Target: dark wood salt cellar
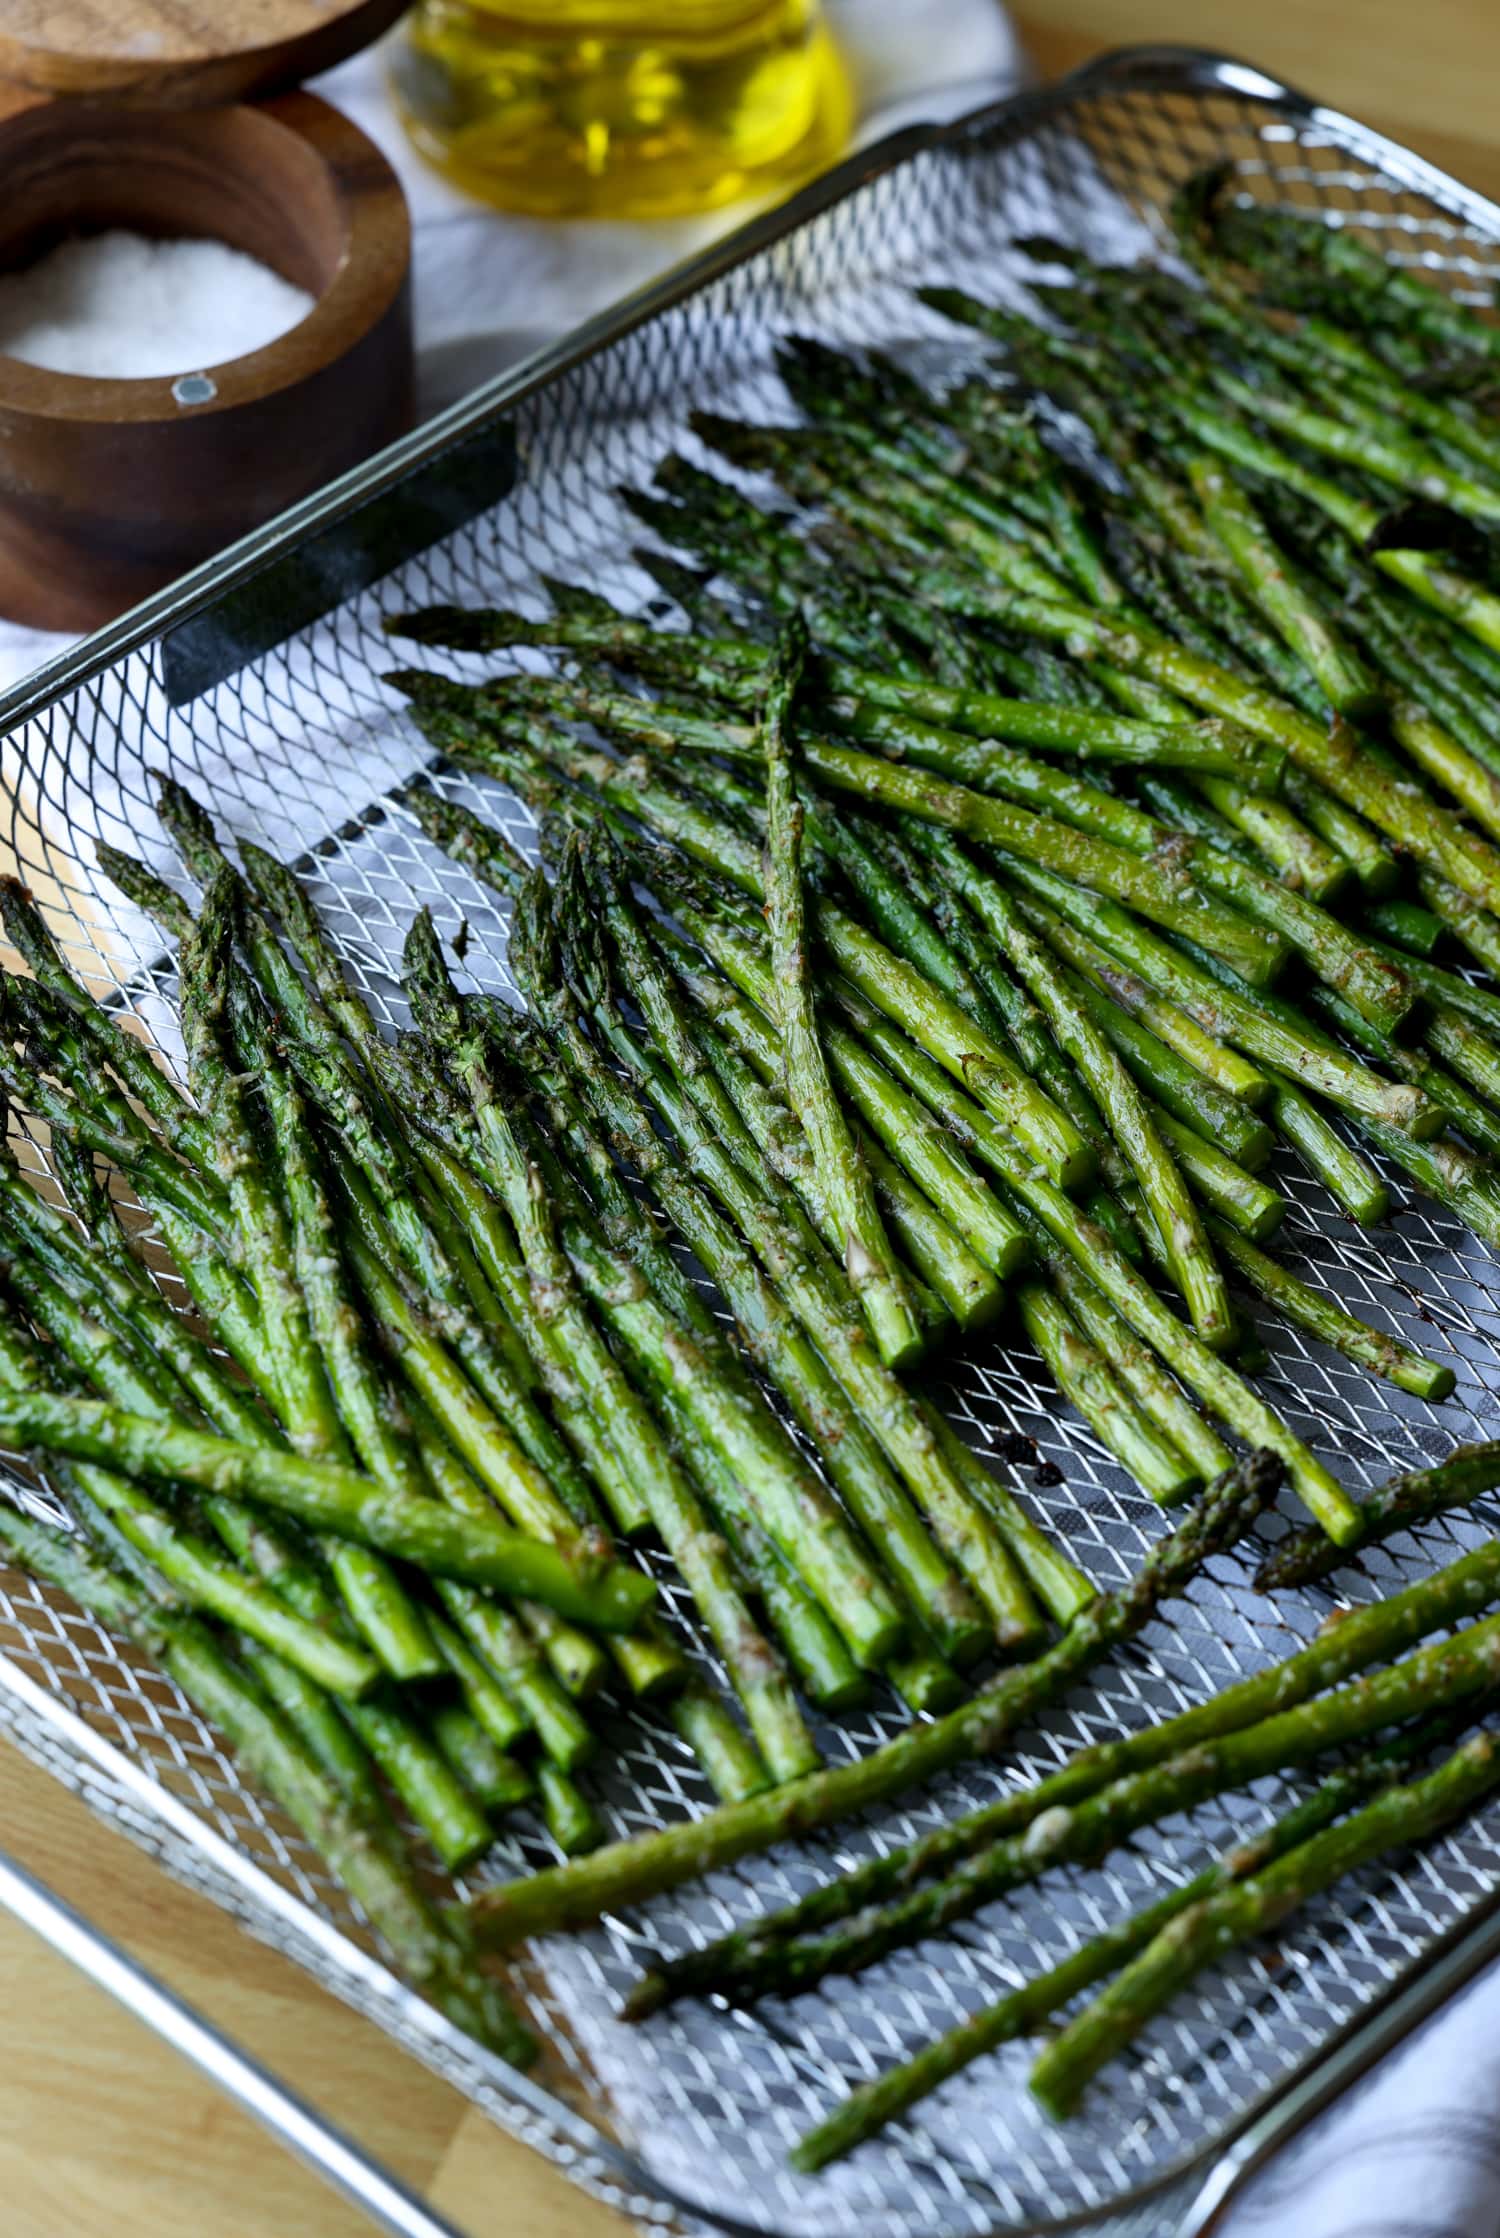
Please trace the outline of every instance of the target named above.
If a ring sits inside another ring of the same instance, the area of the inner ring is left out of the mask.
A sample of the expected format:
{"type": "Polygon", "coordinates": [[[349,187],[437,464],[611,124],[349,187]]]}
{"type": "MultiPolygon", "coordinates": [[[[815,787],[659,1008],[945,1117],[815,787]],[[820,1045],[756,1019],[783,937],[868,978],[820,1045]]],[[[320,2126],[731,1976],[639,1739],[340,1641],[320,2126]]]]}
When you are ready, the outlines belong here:
{"type": "Polygon", "coordinates": [[[402,0],[250,0],[250,4],[155,5],[147,0],[11,0],[0,34],[0,190],[0,268],[21,268],[63,238],[117,227],[144,235],[212,237],[250,254],[314,297],[313,311],[291,330],[249,355],[170,376],[113,380],[54,372],[0,353],[0,615],[38,627],[74,631],[101,624],[391,440],[410,424],[413,410],[409,219],[400,185],[381,153],[342,113],[304,91],[276,91],[354,51],[399,15],[402,0]]]}

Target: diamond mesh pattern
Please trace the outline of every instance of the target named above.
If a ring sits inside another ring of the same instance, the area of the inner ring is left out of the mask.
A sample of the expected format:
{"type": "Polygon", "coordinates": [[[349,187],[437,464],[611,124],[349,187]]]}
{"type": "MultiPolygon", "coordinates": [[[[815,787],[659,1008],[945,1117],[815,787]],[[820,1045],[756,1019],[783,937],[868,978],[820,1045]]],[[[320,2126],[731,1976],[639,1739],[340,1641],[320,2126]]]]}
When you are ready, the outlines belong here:
{"type": "MultiPolygon", "coordinates": [[[[644,1948],[678,1948],[1058,1761],[1076,1745],[1167,1713],[1291,1648],[1325,1613],[1319,1597],[1263,1603],[1232,1563],[1028,1736],[1005,1767],[973,1766],[941,1789],[805,1851],[783,1851],[543,1953],[525,1980],[539,2026],[556,2044],[543,2091],[517,2081],[405,1994],[371,1956],[360,1923],[297,1836],[248,1790],[195,1714],[97,1627],[21,1579],[0,1580],[0,1719],[90,1800],[592,2188],[647,2222],[699,2216],[784,2232],[974,2233],[1102,2214],[1196,2162],[1496,1890],[1498,1808],[1397,1869],[1373,1872],[1291,1923],[1276,1950],[1241,1953],[1177,2002],[1061,2132],[1030,2108],[1024,2044],[981,2063],[844,2167],[812,2183],[785,2175],[784,2150],[832,2098],[1175,1880],[1281,1799],[1272,1784],[1149,1834],[1105,1870],[1055,1879],[870,1975],[745,2017],[692,2005],[629,2035],[609,2017],[644,1948]]],[[[1121,255],[1164,246],[1160,210],[1172,185],[1205,162],[1233,158],[1250,192],[1359,226],[1383,247],[1475,297],[1500,268],[1500,231],[1419,194],[1338,121],[1224,91],[1187,91],[1167,68],[1155,89],[1102,89],[1001,115],[982,132],[920,152],[529,398],[518,408],[519,483],[506,503],[184,709],[167,705],[157,645],[147,641],[60,695],[3,743],[9,844],[83,976],[171,1055],[178,1053],[172,974],[153,931],[93,871],[94,841],[105,838],[178,875],[150,803],[150,773],[167,769],[212,803],[225,829],[300,861],[359,981],[387,1021],[401,1014],[393,965],[414,901],[430,902],[446,935],[467,919],[474,980],[505,991],[505,910],[424,842],[392,794],[427,758],[379,676],[393,658],[381,611],[440,599],[526,605],[543,568],[644,604],[651,586],[628,558],[635,528],[612,494],[682,440],[687,406],[778,412],[769,350],[787,329],[899,346],[914,365],[950,369],[965,352],[905,292],[912,278],[1015,287],[1010,241],[1043,231],[1121,255]]],[[[1335,1219],[1317,1189],[1290,1167],[1288,1240],[1342,1298],[1374,1321],[1452,1359],[1459,1390],[1441,1409],[1399,1396],[1294,1332],[1270,1329],[1269,1395],[1359,1486],[1494,1426],[1500,1311],[1490,1258],[1448,1218],[1408,1199],[1374,1236],[1335,1219]]],[[[1009,1331],[978,1340],[952,1367],[950,1399],[965,1436],[994,1456],[1019,1432],[1055,1470],[1009,1470],[1017,1489],[1103,1585],[1127,1575],[1161,1521],[1084,1430],[1062,1413],[1039,1363],[1009,1331]]],[[[704,1789],[672,1733],[623,1718],[607,1738],[603,1801],[614,1832],[627,1833],[703,1807],[704,1789]]],[[[1483,1509],[1371,1554],[1351,1592],[1381,1592],[1472,1542],[1497,1519],[1483,1509]]],[[[530,818],[505,791],[433,766],[432,782],[476,803],[524,844],[530,818]]],[[[886,1702],[822,1736],[830,1759],[874,1745],[900,1721],[886,1702]]],[[[502,1841],[486,1871],[510,1875],[544,1860],[545,1839],[524,1829],[502,1841]]],[[[1158,2228],[1159,2203],[1130,2213],[1130,2230],[1158,2228]]]]}

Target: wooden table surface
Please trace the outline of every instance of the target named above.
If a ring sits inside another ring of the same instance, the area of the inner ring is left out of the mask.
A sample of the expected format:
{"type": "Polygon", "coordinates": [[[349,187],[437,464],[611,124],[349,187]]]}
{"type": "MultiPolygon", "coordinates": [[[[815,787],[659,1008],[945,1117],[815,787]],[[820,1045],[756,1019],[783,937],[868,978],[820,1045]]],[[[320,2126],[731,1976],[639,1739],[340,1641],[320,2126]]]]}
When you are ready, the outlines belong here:
{"type": "MultiPolygon", "coordinates": [[[[209,1904],[183,1890],[12,1750],[0,1747],[0,1843],[349,2131],[375,2144],[389,2166],[472,2238],[623,2238],[624,2221],[586,2198],[285,1962],[252,1942],[209,1904]]],[[[67,2238],[108,2229],[111,2238],[357,2238],[370,2227],[112,2003],[26,1932],[0,1914],[0,2227],[8,2238],[67,2238]]],[[[1252,9],[1220,0],[1057,0],[1021,15],[1032,53],[1050,75],[1105,47],[1145,38],[1223,46],[1412,144],[1456,174],[1500,199],[1500,6],[1489,0],[1262,0],[1252,9]]]]}

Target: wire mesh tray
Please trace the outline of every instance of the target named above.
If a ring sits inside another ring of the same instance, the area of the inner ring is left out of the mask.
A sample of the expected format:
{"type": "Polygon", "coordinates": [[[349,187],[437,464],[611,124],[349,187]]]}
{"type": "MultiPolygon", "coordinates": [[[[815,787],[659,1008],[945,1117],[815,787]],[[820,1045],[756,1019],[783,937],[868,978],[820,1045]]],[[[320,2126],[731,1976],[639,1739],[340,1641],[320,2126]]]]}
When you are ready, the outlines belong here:
{"type": "MultiPolygon", "coordinates": [[[[177,1053],[172,971],[154,934],[92,870],[94,841],[106,838],[176,873],[150,803],[150,773],[166,769],[212,803],[225,829],[300,861],[361,985],[387,1020],[401,1014],[394,962],[415,899],[429,901],[445,935],[469,921],[467,968],[479,984],[505,990],[505,920],[496,900],[428,846],[391,792],[430,759],[378,677],[391,658],[381,611],[436,599],[525,604],[544,569],[646,604],[617,484],[644,481],[697,402],[754,415],[782,409],[769,353],[785,331],[893,346],[938,375],[963,355],[907,292],[911,280],[1019,287],[1015,238],[1047,232],[1111,255],[1163,253],[1165,197],[1194,168],[1229,157],[1251,192],[1327,216],[1473,296],[1500,271],[1500,211],[1377,136],[1238,65],[1177,50],[1137,50],[941,131],[905,132],[561,349],[486,392],[99,638],[0,706],[9,846],[93,987],[177,1053]]],[[[1078,1743],[1141,1725],[1286,1652],[1321,1619],[1324,1599],[1259,1599],[1231,1562],[995,1766],[972,1767],[936,1792],[801,1851],[786,1850],[534,1954],[525,1981],[537,2028],[552,2047],[541,2080],[518,2078],[400,1987],[313,1856],[252,1791],[183,1700],[74,1610],[15,1576],[0,1577],[0,1723],[89,1801],[586,2186],[649,2224],[814,2234],[1029,2231],[1075,2220],[1143,2233],[1185,2210],[1194,2229],[1230,2180],[1500,1941],[1486,1915],[1500,1881],[1499,1805],[1402,1866],[1371,1872],[1293,1921],[1276,1950],[1240,1953],[1179,2000],[1064,2129],[1049,2125],[1027,2098],[1025,2044],[984,2061],[844,2165],[813,2181],[786,2173],[785,2149],[833,2098],[1199,1864],[1277,1799],[1274,1785],[1171,1822],[1099,1870],[1053,1879],[863,1978],[740,2016],[693,2004],[628,2032],[611,2015],[644,1947],[677,1948],[1057,1761],[1078,1743]]],[[[1287,1241],[1359,1313],[1451,1359],[1459,1388],[1441,1408],[1406,1399],[1278,1326],[1266,1386],[1274,1403],[1359,1486],[1493,1428],[1500,1373],[1500,1280],[1484,1249],[1446,1217],[1408,1199],[1374,1235],[1350,1227],[1290,1168],[1287,1241]]],[[[954,1420],[990,1456],[1035,1448],[1012,1481],[1103,1585],[1130,1572],[1161,1519],[1055,1399],[1039,1363],[1010,1333],[978,1339],[950,1371],[954,1420]]],[[[623,1718],[607,1739],[601,1801],[613,1832],[629,1833],[706,1805],[692,1762],[670,1731],[623,1718]]],[[[1383,1592],[1478,1537],[1496,1518],[1482,1510],[1371,1555],[1355,1593],[1383,1592]]],[[[873,1747],[901,1722],[888,1703],[821,1735],[830,1759],[873,1747]]],[[[465,795],[524,841],[528,816],[509,794],[434,768],[433,783],[465,795]]],[[[546,1861],[544,1836],[507,1832],[483,1870],[508,1875],[546,1861]]]]}

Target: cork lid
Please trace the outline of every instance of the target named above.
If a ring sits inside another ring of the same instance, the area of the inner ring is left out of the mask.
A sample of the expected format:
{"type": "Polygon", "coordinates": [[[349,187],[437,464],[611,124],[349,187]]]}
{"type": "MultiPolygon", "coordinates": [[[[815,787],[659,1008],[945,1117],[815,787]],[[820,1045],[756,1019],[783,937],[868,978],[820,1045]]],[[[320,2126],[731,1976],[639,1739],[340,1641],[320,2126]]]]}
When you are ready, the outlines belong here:
{"type": "Polygon", "coordinates": [[[228,103],[287,87],[337,63],[378,37],[402,12],[408,0],[6,0],[0,11],[0,80],[53,97],[93,97],[152,105],[190,106],[228,103]]]}

